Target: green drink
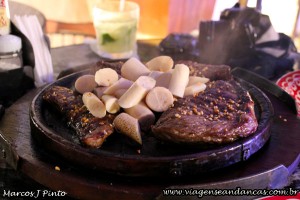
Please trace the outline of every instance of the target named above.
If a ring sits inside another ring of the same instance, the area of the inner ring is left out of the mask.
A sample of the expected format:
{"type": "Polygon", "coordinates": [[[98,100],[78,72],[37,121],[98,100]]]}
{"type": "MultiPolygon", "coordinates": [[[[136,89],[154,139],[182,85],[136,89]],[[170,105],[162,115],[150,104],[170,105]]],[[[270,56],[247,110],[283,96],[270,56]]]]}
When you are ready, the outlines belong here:
{"type": "Polygon", "coordinates": [[[95,7],[93,11],[94,25],[96,31],[97,41],[97,48],[98,54],[104,57],[114,59],[126,58],[130,57],[135,53],[136,49],[136,37],[137,27],[139,16],[139,8],[137,4],[132,2],[125,2],[124,7],[121,11],[120,8],[120,1],[109,1],[95,7]]]}

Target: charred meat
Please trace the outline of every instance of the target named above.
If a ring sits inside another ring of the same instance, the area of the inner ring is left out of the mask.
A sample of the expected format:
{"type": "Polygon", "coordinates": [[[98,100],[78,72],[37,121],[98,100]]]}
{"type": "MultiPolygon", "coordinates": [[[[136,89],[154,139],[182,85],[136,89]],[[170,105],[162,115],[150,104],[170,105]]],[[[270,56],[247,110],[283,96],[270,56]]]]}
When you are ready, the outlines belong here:
{"type": "Polygon", "coordinates": [[[179,99],[173,104],[175,106],[164,112],[152,129],[153,134],[160,139],[177,143],[202,143],[221,144],[231,142],[254,133],[258,125],[254,111],[254,103],[247,91],[240,86],[237,82],[233,80],[228,81],[220,80],[209,82],[206,89],[206,90],[194,97],[193,96],[185,98],[179,99]]]}
{"type": "Polygon", "coordinates": [[[75,130],[78,137],[81,143],[86,146],[94,148],[99,148],[108,136],[112,134],[114,130],[112,124],[113,118],[114,120],[114,115],[108,114],[103,118],[97,118],[92,115],[83,104],[81,95],[76,95],[73,90],[65,87],[57,86],[53,86],[44,92],[43,99],[59,111],[63,115],[65,116],[68,123],[75,130]]]}

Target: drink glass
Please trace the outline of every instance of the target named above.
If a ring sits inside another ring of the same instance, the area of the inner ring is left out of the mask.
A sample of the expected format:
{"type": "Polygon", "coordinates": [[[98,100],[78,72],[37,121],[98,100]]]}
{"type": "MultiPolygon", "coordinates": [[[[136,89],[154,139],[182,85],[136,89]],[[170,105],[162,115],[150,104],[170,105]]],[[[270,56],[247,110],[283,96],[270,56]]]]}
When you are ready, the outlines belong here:
{"type": "Polygon", "coordinates": [[[113,59],[119,59],[128,58],[132,56],[136,53],[136,37],[137,29],[139,18],[139,7],[137,3],[126,1],[106,1],[98,4],[93,8],[93,22],[96,33],[97,44],[96,47],[97,54],[103,57],[113,59]]]}

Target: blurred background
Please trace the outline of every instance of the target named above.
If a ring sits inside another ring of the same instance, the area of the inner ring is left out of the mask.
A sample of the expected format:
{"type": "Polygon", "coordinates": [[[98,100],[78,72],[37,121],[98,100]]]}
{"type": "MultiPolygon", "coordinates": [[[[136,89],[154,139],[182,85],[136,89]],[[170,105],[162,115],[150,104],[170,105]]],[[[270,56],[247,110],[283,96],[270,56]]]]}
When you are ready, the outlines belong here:
{"type": "MultiPolygon", "coordinates": [[[[141,12],[138,34],[138,39],[162,39],[172,32],[181,33],[189,33],[198,31],[200,20],[218,20],[222,10],[232,7],[238,0],[130,0],[139,3],[141,12]]],[[[82,43],[90,37],[94,38],[94,31],[92,27],[92,18],[91,11],[93,6],[96,2],[104,0],[16,0],[12,0],[28,5],[37,9],[43,13],[47,20],[47,29],[51,42],[51,47],[55,47],[77,43],[82,43]],[[86,31],[83,36],[79,35],[75,40],[73,35],[68,42],[68,35],[64,33],[63,40],[58,30],[60,23],[65,24],[81,24],[86,31]]],[[[293,0],[277,1],[271,0],[261,0],[261,12],[269,16],[276,31],[284,33],[290,36],[294,39],[297,46],[299,49],[298,40],[298,24],[299,0],[293,0]]],[[[256,7],[257,0],[248,0],[248,7],[256,7]]]]}

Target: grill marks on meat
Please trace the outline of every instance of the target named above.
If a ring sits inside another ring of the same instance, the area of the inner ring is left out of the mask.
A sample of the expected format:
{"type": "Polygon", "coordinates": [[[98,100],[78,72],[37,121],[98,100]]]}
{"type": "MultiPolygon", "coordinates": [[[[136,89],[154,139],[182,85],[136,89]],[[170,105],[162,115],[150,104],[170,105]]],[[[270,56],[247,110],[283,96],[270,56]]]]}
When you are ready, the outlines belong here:
{"type": "Polygon", "coordinates": [[[228,81],[219,80],[208,83],[206,90],[194,97],[190,97],[179,99],[175,102],[173,107],[163,113],[157,122],[152,128],[152,131],[155,136],[161,139],[177,143],[202,143],[221,144],[231,142],[239,138],[245,137],[255,132],[258,125],[254,111],[254,103],[247,91],[242,88],[236,81],[232,80],[228,81]]]}
{"type": "Polygon", "coordinates": [[[97,118],[92,115],[83,104],[81,95],[75,95],[73,90],[65,87],[58,86],[53,86],[44,92],[43,99],[54,107],[62,114],[65,116],[69,124],[76,132],[79,139],[81,143],[89,147],[95,148],[99,148],[103,143],[108,136],[112,134],[114,130],[112,124],[113,118],[114,120],[114,115],[108,114],[103,118],[97,118]]]}

